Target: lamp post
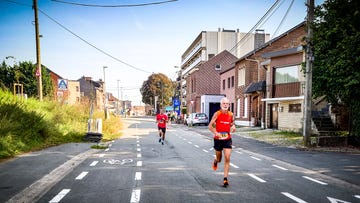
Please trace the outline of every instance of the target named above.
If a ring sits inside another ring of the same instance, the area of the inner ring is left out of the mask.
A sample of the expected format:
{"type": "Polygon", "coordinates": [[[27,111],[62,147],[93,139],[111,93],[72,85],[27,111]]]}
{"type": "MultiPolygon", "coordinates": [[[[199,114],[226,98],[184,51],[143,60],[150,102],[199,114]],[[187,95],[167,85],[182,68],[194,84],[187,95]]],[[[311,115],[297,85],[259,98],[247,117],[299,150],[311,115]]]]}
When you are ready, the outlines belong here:
{"type": "Polygon", "coordinates": [[[107,104],[106,87],[104,86],[106,86],[105,83],[105,69],[109,67],[105,66],[103,66],[103,84],[104,100],[104,109],[105,119],[109,118],[108,117],[106,106],[107,104]]]}
{"type": "Polygon", "coordinates": [[[117,114],[119,114],[119,84],[120,80],[117,80],[117,114]]]}

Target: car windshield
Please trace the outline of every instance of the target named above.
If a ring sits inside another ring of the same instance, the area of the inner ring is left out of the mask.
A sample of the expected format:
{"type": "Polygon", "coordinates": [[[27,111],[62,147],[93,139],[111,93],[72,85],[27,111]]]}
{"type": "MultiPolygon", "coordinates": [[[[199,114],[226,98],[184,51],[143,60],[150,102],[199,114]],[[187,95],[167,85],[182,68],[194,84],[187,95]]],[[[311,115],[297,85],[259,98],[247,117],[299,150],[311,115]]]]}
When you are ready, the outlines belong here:
{"type": "Polygon", "coordinates": [[[198,114],[196,114],[196,117],[206,117],[206,114],[202,113],[198,114]]]}

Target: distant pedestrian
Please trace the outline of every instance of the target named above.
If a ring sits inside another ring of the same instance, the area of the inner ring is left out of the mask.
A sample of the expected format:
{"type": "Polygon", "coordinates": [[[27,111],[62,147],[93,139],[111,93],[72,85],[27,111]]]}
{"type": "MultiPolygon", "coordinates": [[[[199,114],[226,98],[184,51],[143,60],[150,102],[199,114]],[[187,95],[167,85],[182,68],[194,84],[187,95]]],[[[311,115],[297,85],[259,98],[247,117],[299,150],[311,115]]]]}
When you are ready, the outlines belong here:
{"type": "Polygon", "coordinates": [[[226,187],[229,185],[228,177],[230,166],[230,157],[232,149],[232,143],[231,132],[235,132],[236,128],[234,122],[233,113],[228,110],[229,106],[229,100],[225,97],[221,99],[220,104],[221,109],[215,112],[208,126],[209,130],[214,134],[214,145],[215,153],[216,157],[213,162],[212,165],[213,170],[217,170],[218,166],[218,163],[220,163],[222,158],[222,151],[224,154],[225,159],[224,162],[224,175],[223,186],[226,187]]]}
{"type": "Polygon", "coordinates": [[[159,142],[160,144],[160,141],[163,146],[164,144],[166,129],[166,125],[168,121],[168,116],[164,113],[163,109],[160,109],[159,115],[158,113],[156,116],[156,120],[158,127],[159,135],[160,139],[159,137],[159,142]]]}

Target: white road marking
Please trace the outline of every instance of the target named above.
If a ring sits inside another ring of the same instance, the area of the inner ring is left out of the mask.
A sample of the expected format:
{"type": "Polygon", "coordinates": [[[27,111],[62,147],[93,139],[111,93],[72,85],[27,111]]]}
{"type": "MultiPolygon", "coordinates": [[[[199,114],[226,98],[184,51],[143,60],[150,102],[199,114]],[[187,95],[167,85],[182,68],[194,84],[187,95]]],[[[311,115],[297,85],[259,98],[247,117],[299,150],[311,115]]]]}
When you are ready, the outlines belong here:
{"type": "Polygon", "coordinates": [[[239,154],[243,154],[243,153],[239,151],[234,151],[239,154]]]}
{"type": "Polygon", "coordinates": [[[140,144],[137,144],[137,147],[140,147],[140,144]]]}
{"type": "Polygon", "coordinates": [[[94,161],[89,165],[91,166],[95,166],[99,161],[94,161]]]}
{"type": "Polygon", "coordinates": [[[354,197],[360,199],[360,195],[354,195],[354,197]]]}
{"type": "Polygon", "coordinates": [[[197,145],[193,145],[198,148],[200,147],[197,145]]]}
{"type": "Polygon", "coordinates": [[[284,171],[289,170],[285,168],[277,165],[276,165],[271,165],[282,170],[286,170],[284,171]]]}
{"type": "Polygon", "coordinates": [[[140,197],[141,191],[140,189],[134,189],[132,192],[130,203],[138,203],[140,201],[140,197]]]}
{"type": "Polygon", "coordinates": [[[137,155],[137,158],[141,158],[142,156],[139,152],[137,155]]]}
{"type": "Polygon", "coordinates": [[[307,176],[301,176],[304,178],[314,182],[318,183],[322,185],[327,185],[327,183],[314,179],[307,176]]]}
{"type": "Polygon", "coordinates": [[[137,140],[137,144],[138,143],[141,141],[137,140]]]}
{"type": "Polygon", "coordinates": [[[188,144],[192,144],[193,143],[189,141],[188,144]]]}
{"type": "Polygon", "coordinates": [[[104,157],[106,155],[104,154],[99,154],[99,157],[104,157]]]}
{"type": "Polygon", "coordinates": [[[231,163],[230,164],[231,166],[235,168],[240,168],[238,166],[231,163]]]}
{"type": "Polygon", "coordinates": [[[137,151],[140,152],[141,150],[141,148],[137,148],[137,151]]]}
{"type": "Polygon", "coordinates": [[[113,145],[111,144],[107,145],[110,147],[113,145]]]}
{"type": "Polygon", "coordinates": [[[265,183],[266,181],[253,174],[248,174],[249,176],[260,182],[265,183]]]}
{"type": "Polygon", "coordinates": [[[331,203],[352,203],[350,202],[349,202],[342,200],[330,197],[327,197],[327,198],[330,202],[331,203]]]}
{"type": "Polygon", "coordinates": [[[137,161],[137,166],[142,166],[142,161],[137,161]]]}
{"type": "Polygon", "coordinates": [[[141,180],[142,173],[140,172],[136,172],[135,175],[135,180],[141,180]]]}
{"type": "Polygon", "coordinates": [[[84,177],[89,173],[85,171],[83,172],[74,179],[79,180],[80,180],[84,178],[84,177]]]}
{"type": "Polygon", "coordinates": [[[54,198],[49,201],[49,203],[56,203],[60,202],[61,199],[65,196],[66,196],[66,194],[70,192],[70,189],[64,189],[60,191],[54,198]]]}
{"type": "Polygon", "coordinates": [[[281,192],[282,194],[299,203],[307,203],[307,202],[289,193],[285,192],[281,192]]]}
{"type": "Polygon", "coordinates": [[[258,158],[253,156],[250,156],[251,158],[256,160],[260,161],[262,160],[258,158]]]}
{"type": "Polygon", "coordinates": [[[208,151],[204,149],[203,150],[204,152],[208,153],[208,151]]]}
{"type": "Polygon", "coordinates": [[[109,151],[109,148],[107,148],[103,151],[109,151]]]}

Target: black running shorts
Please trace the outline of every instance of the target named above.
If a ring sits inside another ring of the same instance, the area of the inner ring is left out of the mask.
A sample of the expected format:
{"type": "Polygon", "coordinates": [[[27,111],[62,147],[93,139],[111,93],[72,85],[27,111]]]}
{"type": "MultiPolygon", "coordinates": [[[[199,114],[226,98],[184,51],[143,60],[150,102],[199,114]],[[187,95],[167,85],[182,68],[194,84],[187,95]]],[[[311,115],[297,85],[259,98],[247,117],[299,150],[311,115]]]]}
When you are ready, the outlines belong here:
{"type": "Polygon", "coordinates": [[[165,128],[162,128],[158,126],[158,130],[161,130],[165,135],[166,130],[166,126],[165,128]]]}
{"type": "Polygon", "coordinates": [[[232,148],[232,139],[224,140],[222,140],[214,139],[214,149],[217,151],[221,151],[225,148],[232,148]]]}

